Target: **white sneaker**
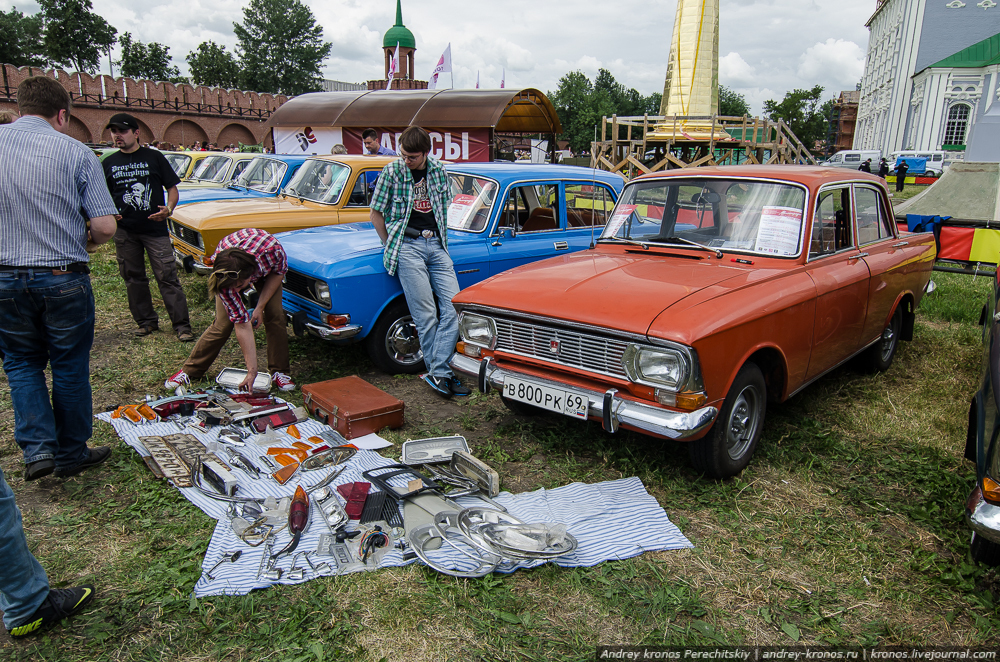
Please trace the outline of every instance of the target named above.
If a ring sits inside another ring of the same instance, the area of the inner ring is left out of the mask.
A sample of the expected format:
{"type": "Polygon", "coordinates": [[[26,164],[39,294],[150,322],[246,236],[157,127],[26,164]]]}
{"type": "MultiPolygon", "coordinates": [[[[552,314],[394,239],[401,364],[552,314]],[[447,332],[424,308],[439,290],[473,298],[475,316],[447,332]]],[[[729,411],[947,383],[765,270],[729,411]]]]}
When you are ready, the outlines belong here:
{"type": "Polygon", "coordinates": [[[173,390],[185,384],[190,385],[191,381],[188,375],[181,369],[176,373],[164,382],[164,387],[167,389],[173,390]]]}
{"type": "Polygon", "coordinates": [[[297,387],[289,375],[279,372],[274,372],[272,375],[272,382],[280,391],[291,391],[297,387]]]}

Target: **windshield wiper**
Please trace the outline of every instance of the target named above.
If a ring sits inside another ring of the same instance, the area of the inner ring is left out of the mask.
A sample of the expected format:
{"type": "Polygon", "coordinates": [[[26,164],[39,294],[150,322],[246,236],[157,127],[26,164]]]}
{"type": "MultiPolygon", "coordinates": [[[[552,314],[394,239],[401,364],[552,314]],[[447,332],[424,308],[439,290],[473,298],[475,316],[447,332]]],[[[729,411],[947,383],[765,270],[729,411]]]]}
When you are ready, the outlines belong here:
{"type": "Polygon", "coordinates": [[[630,245],[639,246],[645,249],[652,245],[670,245],[678,242],[714,253],[717,258],[723,258],[723,253],[721,250],[700,244],[681,237],[674,236],[665,239],[649,240],[642,240],[626,239],[615,237],[603,237],[598,239],[597,242],[606,242],[625,243],[630,245]]]}
{"type": "Polygon", "coordinates": [[[723,257],[723,253],[720,249],[711,247],[677,236],[666,238],[662,243],[669,243],[680,242],[706,251],[713,252],[719,260],[723,257]]]}

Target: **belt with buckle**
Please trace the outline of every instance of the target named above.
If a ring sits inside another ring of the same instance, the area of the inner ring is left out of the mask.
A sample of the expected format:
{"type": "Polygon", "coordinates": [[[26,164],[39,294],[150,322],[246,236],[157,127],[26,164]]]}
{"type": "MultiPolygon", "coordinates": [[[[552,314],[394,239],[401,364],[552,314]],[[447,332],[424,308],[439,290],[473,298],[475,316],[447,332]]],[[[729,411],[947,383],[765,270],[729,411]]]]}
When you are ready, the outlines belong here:
{"type": "Polygon", "coordinates": [[[437,232],[433,230],[417,230],[413,228],[407,227],[404,231],[405,236],[413,238],[417,238],[421,237],[429,239],[437,236],[437,232]]]}
{"type": "Polygon", "coordinates": [[[54,267],[44,266],[18,266],[0,265],[0,271],[15,271],[19,272],[30,271],[42,272],[49,271],[54,275],[64,275],[70,273],[90,273],[88,262],[75,262],[54,267]]]}

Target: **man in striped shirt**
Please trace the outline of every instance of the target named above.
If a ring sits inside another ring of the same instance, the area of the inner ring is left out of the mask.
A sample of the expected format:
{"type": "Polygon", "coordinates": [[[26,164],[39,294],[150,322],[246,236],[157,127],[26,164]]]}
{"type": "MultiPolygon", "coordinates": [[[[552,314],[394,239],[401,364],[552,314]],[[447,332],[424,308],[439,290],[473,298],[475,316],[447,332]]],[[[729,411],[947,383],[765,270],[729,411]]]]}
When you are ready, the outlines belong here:
{"type": "Polygon", "coordinates": [[[237,231],[221,240],[213,257],[213,270],[208,279],[209,293],[216,297],[216,314],[214,322],[201,337],[181,370],[165,381],[164,387],[172,389],[203,377],[234,330],[245,360],[248,375],[239,388],[251,390],[258,371],[254,330],[263,320],[267,345],[268,367],[272,374],[272,381],[282,391],[294,390],[295,385],[290,376],[286,322],[281,301],[282,278],[287,271],[286,256],[278,240],[263,230],[248,228],[237,231]],[[247,310],[239,294],[253,283],[260,295],[252,315],[247,310]]]}
{"type": "MultiPolygon", "coordinates": [[[[104,182],[103,171],[92,150],[62,133],[69,128],[71,101],[69,94],[55,79],[39,76],[21,81],[17,96],[21,119],[0,127],[0,314],[0,346],[14,410],[14,439],[23,450],[26,481],[48,475],[71,476],[105,461],[111,453],[110,447],[88,447],[93,420],[89,361],[94,335],[95,307],[89,275],[87,244],[104,244],[114,235],[116,210],[104,182]],[[50,399],[45,376],[46,364],[51,366],[52,394],[50,399]]],[[[0,607],[5,627],[12,636],[25,636],[80,610],[93,598],[93,586],[51,590],[46,574],[27,547],[20,514],[10,488],[0,470],[0,607]]]]}

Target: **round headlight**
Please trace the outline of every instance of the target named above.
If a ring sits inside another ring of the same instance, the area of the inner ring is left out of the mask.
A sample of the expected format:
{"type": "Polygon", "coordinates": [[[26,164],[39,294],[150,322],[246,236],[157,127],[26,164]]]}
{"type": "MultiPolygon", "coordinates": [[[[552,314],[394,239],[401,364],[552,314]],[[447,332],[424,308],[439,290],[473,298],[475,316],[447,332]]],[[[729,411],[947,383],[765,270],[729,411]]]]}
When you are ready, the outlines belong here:
{"type": "Polygon", "coordinates": [[[465,341],[488,349],[493,349],[495,345],[497,333],[494,321],[490,318],[473,314],[463,313],[459,322],[459,330],[461,338],[465,341]]]}

